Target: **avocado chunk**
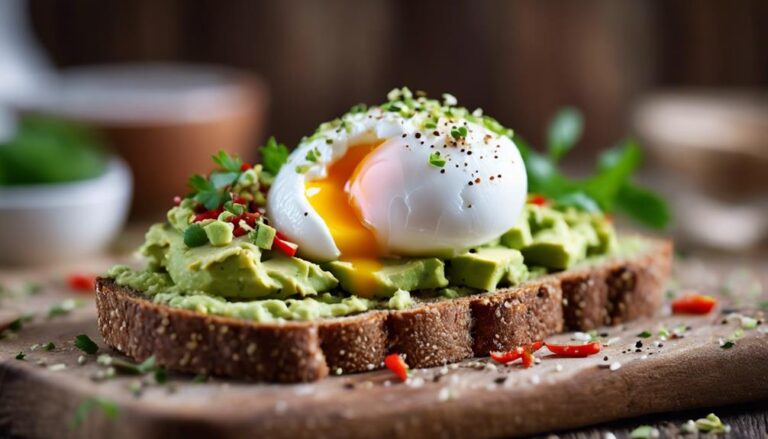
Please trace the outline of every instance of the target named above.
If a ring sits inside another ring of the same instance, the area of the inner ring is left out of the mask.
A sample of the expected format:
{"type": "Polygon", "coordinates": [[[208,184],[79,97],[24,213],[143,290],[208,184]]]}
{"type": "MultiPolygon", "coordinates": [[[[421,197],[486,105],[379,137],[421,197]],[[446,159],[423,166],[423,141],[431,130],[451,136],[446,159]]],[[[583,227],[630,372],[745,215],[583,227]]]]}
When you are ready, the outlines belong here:
{"type": "MultiPolygon", "coordinates": [[[[396,260],[389,260],[383,261],[383,266],[377,271],[373,273],[374,290],[372,296],[379,297],[391,297],[399,290],[411,291],[444,287],[448,285],[448,281],[445,276],[445,264],[438,258],[420,258],[418,259],[396,260]]],[[[344,261],[332,261],[323,266],[328,270],[338,279],[342,288],[347,291],[353,291],[356,269],[352,263],[344,261]]]]}
{"type": "Polygon", "coordinates": [[[262,249],[268,250],[272,248],[273,242],[276,235],[276,229],[263,223],[259,223],[256,229],[249,232],[249,238],[253,244],[262,249]]]}
{"type": "Polygon", "coordinates": [[[493,292],[498,286],[515,285],[526,279],[527,270],[523,262],[523,256],[518,250],[501,247],[485,247],[476,249],[474,253],[465,253],[450,260],[450,264],[446,271],[451,285],[465,286],[493,292]]]}
{"type": "Polygon", "coordinates": [[[233,236],[234,224],[218,220],[211,222],[203,227],[211,245],[218,247],[225,246],[231,242],[232,242],[233,236]]]}

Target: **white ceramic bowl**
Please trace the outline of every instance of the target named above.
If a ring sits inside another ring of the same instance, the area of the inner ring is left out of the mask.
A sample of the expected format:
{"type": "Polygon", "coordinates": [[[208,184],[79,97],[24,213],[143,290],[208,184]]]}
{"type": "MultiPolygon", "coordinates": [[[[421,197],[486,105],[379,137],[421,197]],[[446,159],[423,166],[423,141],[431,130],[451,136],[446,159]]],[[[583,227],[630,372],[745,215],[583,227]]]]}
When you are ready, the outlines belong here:
{"type": "Polygon", "coordinates": [[[120,158],[112,158],[108,164],[106,172],[101,176],[93,179],[71,183],[34,185],[0,188],[0,264],[12,265],[33,264],[47,264],[66,261],[95,254],[104,249],[120,230],[125,221],[130,203],[132,188],[132,177],[127,165],[120,158]]]}

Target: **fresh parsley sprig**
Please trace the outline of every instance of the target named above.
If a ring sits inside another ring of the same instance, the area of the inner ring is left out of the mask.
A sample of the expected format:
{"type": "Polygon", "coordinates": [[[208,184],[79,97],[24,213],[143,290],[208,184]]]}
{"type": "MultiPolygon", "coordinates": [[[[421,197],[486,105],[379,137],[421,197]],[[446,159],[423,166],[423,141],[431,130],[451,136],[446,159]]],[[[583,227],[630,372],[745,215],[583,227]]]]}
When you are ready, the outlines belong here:
{"type": "Polygon", "coordinates": [[[274,137],[270,137],[265,144],[260,150],[262,166],[264,170],[275,177],[283,165],[287,162],[289,154],[288,148],[284,145],[278,143],[274,137]]]}
{"type": "Polygon", "coordinates": [[[595,172],[592,176],[581,179],[571,179],[558,168],[558,161],[579,142],[583,129],[583,118],[580,112],[573,108],[567,108],[557,113],[548,128],[548,149],[546,155],[536,151],[520,136],[516,134],[512,137],[521,152],[527,171],[529,192],[543,195],[551,199],[558,205],[572,206],[585,211],[621,212],[640,223],[653,228],[665,228],[671,219],[671,213],[666,203],[659,195],[648,189],[639,186],[632,181],[632,176],[642,162],[642,152],[637,142],[630,138],[623,140],[617,145],[603,152],[599,157],[595,172]]]}

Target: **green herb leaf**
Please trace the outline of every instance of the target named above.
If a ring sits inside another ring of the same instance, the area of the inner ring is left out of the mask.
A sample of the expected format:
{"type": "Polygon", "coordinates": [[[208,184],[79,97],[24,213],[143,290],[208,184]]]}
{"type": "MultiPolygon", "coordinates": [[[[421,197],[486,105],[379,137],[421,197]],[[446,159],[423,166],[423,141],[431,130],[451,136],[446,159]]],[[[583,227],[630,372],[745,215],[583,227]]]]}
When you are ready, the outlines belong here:
{"type": "Polygon", "coordinates": [[[207,381],[208,380],[208,376],[205,374],[198,374],[194,376],[192,380],[193,383],[203,383],[207,381]]]}
{"type": "Polygon", "coordinates": [[[156,368],[156,359],[154,355],[152,355],[145,360],[137,366],[137,369],[140,374],[145,374],[154,371],[156,368]]]}
{"type": "Polygon", "coordinates": [[[633,219],[647,226],[659,229],[665,228],[670,222],[672,218],[670,210],[666,202],[657,194],[651,191],[629,184],[627,184],[621,187],[616,199],[616,209],[625,213],[633,219]]]}
{"type": "Polygon", "coordinates": [[[305,157],[306,160],[312,162],[317,162],[321,155],[321,152],[316,148],[311,148],[307,153],[305,157]]]}
{"type": "Polygon", "coordinates": [[[213,161],[218,165],[225,171],[235,172],[239,173],[242,165],[242,161],[239,157],[230,155],[224,151],[220,150],[212,157],[213,161]]]}
{"type": "Polygon", "coordinates": [[[88,354],[94,354],[99,350],[98,345],[94,342],[86,334],[82,334],[75,337],[75,341],[74,343],[77,348],[84,352],[88,354]]]}
{"type": "Polygon", "coordinates": [[[446,159],[440,155],[440,152],[434,152],[430,154],[429,159],[429,163],[430,165],[438,168],[442,168],[444,167],[446,163],[446,159]]]}
{"type": "Polygon", "coordinates": [[[580,112],[574,108],[569,107],[561,110],[557,113],[548,128],[548,148],[549,156],[552,161],[556,162],[572,148],[578,141],[582,135],[583,125],[583,118],[580,112]]]}
{"type": "Polygon", "coordinates": [[[597,202],[585,193],[580,191],[577,191],[558,196],[554,200],[556,205],[562,207],[574,207],[582,211],[594,213],[602,211],[597,203],[597,202]]]}
{"type": "Polygon", "coordinates": [[[17,332],[21,330],[25,323],[29,322],[34,318],[34,314],[26,314],[12,321],[8,326],[8,330],[15,332],[17,332]]]}
{"type": "Polygon", "coordinates": [[[468,132],[466,127],[462,126],[458,127],[456,127],[452,129],[450,133],[452,137],[456,139],[465,138],[468,132]]]}
{"type": "Polygon", "coordinates": [[[42,344],[41,347],[43,350],[48,351],[53,351],[55,348],[56,347],[54,343],[52,342],[47,342],[49,343],[42,344]]]}
{"type": "Polygon", "coordinates": [[[264,171],[276,176],[280,169],[287,161],[289,152],[286,146],[282,144],[278,144],[274,137],[270,137],[267,141],[265,145],[261,147],[260,151],[262,164],[264,171]]]}
{"type": "Polygon", "coordinates": [[[211,173],[210,177],[210,181],[214,189],[219,190],[231,185],[236,182],[240,174],[239,172],[217,172],[219,171],[211,173]]]}
{"type": "Polygon", "coordinates": [[[192,248],[201,246],[208,243],[208,238],[206,232],[200,224],[194,223],[189,226],[185,229],[183,238],[185,246],[192,248]]]}
{"type": "Polygon", "coordinates": [[[727,340],[720,343],[720,347],[723,349],[729,349],[735,346],[735,344],[734,342],[730,340],[727,340]]]}
{"type": "Polygon", "coordinates": [[[188,181],[188,185],[193,191],[198,192],[213,190],[214,188],[213,184],[207,179],[201,175],[195,174],[190,177],[188,181]]]}
{"type": "Polygon", "coordinates": [[[78,429],[88,417],[94,407],[98,407],[108,418],[112,420],[116,419],[119,413],[119,407],[115,402],[103,398],[89,397],[81,402],[76,409],[71,423],[70,424],[70,429],[78,429]]]}
{"type": "Polygon", "coordinates": [[[168,374],[166,369],[164,368],[160,367],[156,368],[153,375],[154,379],[157,384],[164,384],[167,382],[168,374]]]}
{"type": "Polygon", "coordinates": [[[598,163],[598,171],[596,175],[584,181],[581,185],[584,191],[588,194],[606,211],[613,211],[617,196],[622,187],[626,184],[632,174],[640,164],[641,152],[634,139],[627,139],[618,146],[610,149],[601,154],[598,163]]]}
{"type": "Polygon", "coordinates": [[[227,201],[231,199],[229,193],[221,193],[214,190],[198,192],[194,197],[194,199],[204,205],[205,208],[209,210],[217,209],[220,206],[227,201]]]}
{"type": "Polygon", "coordinates": [[[648,331],[644,331],[636,335],[639,337],[642,338],[648,338],[652,336],[652,334],[648,331]]]}
{"type": "Polygon", "coordinates": [[[18,352],[18,353],[15,357],[16,360],[24,360],[26,356],[27,355],[23,352],[18,352]]]}
{"type": "Polygon", "coordinates": [[[49,308],[47,318],[51,318],[68,314],[76,308],[82,305],[83,303],[82,301],[73,299],[66,299],[59,303],[53,305],[49,308]]]}

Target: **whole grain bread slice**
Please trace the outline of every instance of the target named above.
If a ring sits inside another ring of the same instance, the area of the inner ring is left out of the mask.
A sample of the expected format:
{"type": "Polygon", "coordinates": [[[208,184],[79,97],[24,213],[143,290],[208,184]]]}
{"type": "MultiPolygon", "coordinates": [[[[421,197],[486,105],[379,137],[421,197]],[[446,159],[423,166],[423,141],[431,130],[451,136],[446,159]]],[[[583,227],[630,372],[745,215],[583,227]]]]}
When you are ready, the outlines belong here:
{"type": "Polygon", "coordinates": [[[506,350],[567,330],[588,330],[604,325],[612,325],[655,314],[662,302],[663,286],[671,268],[672,244],[666,241],[647,239],[646,249],[632,257],[616,258],[535,279],[513,287],[467,297],[424,301],[406,310],[375,310],[352,316],[306,322],[259,323],[198,313],[153,303],[142,293],[118,285],[110,278],[98,278],[96,299],[99,329],[107,344],[138,361],[155,354],[158,364],[174,370],[272,382],[297,382],[317,380],[327,375],[361,372],[381,368],[386,355],[392,351],[404,354],[409,365],[416,368],[436,366],[484,355],[493,350],[506,350]]]}

